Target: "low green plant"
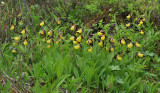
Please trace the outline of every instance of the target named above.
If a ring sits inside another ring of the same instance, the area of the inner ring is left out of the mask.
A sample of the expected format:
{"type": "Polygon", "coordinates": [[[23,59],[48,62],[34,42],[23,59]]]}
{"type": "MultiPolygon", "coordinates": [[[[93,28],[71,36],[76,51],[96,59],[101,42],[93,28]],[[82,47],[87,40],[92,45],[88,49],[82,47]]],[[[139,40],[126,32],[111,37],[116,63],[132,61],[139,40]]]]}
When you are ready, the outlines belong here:
{"type": "MultiPolygon", "coordinates": [[[[45,93],[74,92],[72,93],[78,92],[87,93],[94,92],[98,93],[109,92],[116,92],[120,93],[127,92],[127,93],[134,92],[155,93],[159,92],[159,80],[160,73],[158,75],[160,59],[156,49],[155,44],[159,39],[160,34],[158,29],[156,28],[151,20],[151,12],[147,12],[148,10],[140,12],[136,10],[133,6],[128,6],[128,10],[123,10],[129,12],[121,22],[118,21],[118,17],[121,12],[117,12],[114,14],[109,14],[113,16],[110,23],[104,24],[104,20],[102,19],[96,24],[92,25],[95,29],[100,29],[95,32],[90,28],[84,26],[81,20],[78,19],[85,15],[79,14],[80,13],[84,13],[85,9],[89,10],[92,15],[102,11],[99,7],[103,0],[90,2],[90,6],[87,2],[83,7],[77,6],[74,11],[67,11],[67,8],[73,7],[69,4],[73,2],[66,1],[68,6],[64,11],[60,10],[67,6],[62,4],[62,0],[57,3],[55,10],[59,12],[62,16],[60,17],[57,13],[51,12],[52,19],[47,16],[51,16],[45,11],[35,11],[42,8],[40,5],[31,5],[27,11],[25,9],[23,4],[22,7],[22,11],[13,17],[11,26],[6,28],[9,30],[10,41],[1,42],[0,49],[0,68],[1,92],[40,92],[45,93]],[[66,18],[65,11],[68,13],[68,17],[66,18]],[[70,19],[73,22],[68,22],[70,19]],[[47,15],[44,18],[43,15],[47,15]],[[81,7],[82,10],[78,9],[81,7]],[[68,19],[67,21],[63,19],[68,19]],[[26,15],[24,15],[26,11],[26,15]]],[[[111,1],[107,3],[116,3],[121,1],[111,1]]],[[[138,2],[130,4],[135,4],[138,2]]],[[[51,10],[52,8],[47,9],[51,10]]]]}

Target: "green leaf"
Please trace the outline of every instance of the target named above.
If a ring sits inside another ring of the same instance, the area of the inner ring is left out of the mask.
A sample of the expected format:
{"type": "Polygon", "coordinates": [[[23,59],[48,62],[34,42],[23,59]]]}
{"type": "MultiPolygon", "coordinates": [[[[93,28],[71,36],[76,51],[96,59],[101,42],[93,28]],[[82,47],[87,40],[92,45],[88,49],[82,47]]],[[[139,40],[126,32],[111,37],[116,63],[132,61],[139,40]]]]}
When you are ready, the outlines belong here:
{"type": "Polygon", "coordinates": [[[74,67],[73,69],[74,75],[75,73],[76,78],[79,78],[79,74],[77,69],[74,67]]]}
{"type": "Polygon", "coordinates": [[[156,77],[158,76],[152,73],[146,72],[145,75],[150,76],[156,77]]]}
{"type": "MultiPolygon", "coordinates": [[[[0,47],[0,49],[3,50],[4,50],[4,48],[10,43],[4,43],[0,45],[3,45],[1,46],[0,47]]],[[[3,51],[2,50],[2,52],[3,52],[3,51]]]]}
{"type": "Polygon", "coordinates": [[[122,78],[118,78],[117,81],[117,83],[123,84],[124,82],[122,78]]]}
{"type": "Polygon", "coordinates": [[[114,65],[108,67],[112,70],[121,70],[118,64],[118,66],[112,66],[114,65]]]}
{"type": "Polygon", "coordinates": [[[65,77],[64,75],[56,86],[56,89],[58,89],[63,82],[64,82],[66,78],[70,76],[71,75],[65,75],[65,77]]]}
{"type": "Polygon", "coordinates": [[[110,64],[111,63],[113,58],[114,58],[114,52],[111,52],[107,57],[108,64],[110,64]]]}
{"type": "Polygon", "coordinates": [[[130,86],[128,91],[126,92],[128,93],[132,91],[130,90],[133,90],[139,83],[141,79],[142,78],[138,78],[137,81],[130,86]]]}
{"type": "Polygon", "coordinates": [[[158,57],[157,62],[160,62],[160,58],[159,59],[158,57]]]}
{"type": "Polygon", "coordinates": [[[100,73],[99,76],[100,77],[106,70],[106,68],[103,68],[100,73]]]}
{"type": "Polygon", "coordinates": [[[11,83],[9,82],[7,82],[3,88],[2,86],[2,91],[0,92],[4,93],[8,93],[11,86],[11,83]]]}
{"type": "Polygon", "coordinates": [[[32,89],[36,92],[34,93],[40,93],[41,91],[40,84],[39,86],[39,82],[40,81],[36,80],[35,87],[32,89]]]}
{"type": "Polygon", "coordinates": [[[16,25],[16,16],[13,21],[13,25],[16,25]]]}

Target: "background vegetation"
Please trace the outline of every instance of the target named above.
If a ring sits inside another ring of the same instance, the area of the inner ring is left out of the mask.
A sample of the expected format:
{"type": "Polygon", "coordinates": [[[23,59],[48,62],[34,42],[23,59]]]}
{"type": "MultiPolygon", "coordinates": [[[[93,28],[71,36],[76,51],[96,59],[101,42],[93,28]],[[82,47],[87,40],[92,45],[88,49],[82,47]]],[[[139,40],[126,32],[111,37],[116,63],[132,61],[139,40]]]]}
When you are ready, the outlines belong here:
{"type": "Polygon", "coordinates": [[[0,62],[0,92],[5,93],[31,93],[35,92],[36,93],[77,93],[75,92],[84,93],[156,93],[160,93],[160,10],[160,0],[2,0],[0,6],[0,62]]]}

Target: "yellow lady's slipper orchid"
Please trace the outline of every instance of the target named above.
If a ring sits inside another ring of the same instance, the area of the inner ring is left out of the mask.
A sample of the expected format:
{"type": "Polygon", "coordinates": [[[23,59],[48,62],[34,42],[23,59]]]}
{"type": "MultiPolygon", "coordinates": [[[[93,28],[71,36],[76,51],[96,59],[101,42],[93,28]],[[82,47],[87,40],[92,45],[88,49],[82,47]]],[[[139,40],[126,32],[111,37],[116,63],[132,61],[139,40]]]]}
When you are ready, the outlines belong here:
{"type": "Polygon", "coordinates": [[[88,52],[92,52],[93,48],[94,47],[92,47],[88,49],[88,52]]]}
{"type": "Polygon", "coordinates": [[[127,26],[125,27],[130,27],[131,24],[129,23],[125,25],[127,26]]]}
{"type": "Polygon", "coordinates": [[[143,36],[144,33],[142,29],[140,32],[143,36]]]}
{"type": "Polygon", "coordinates": [[[16,42],[12,44],[14,45],[12,46],[17,46],[17,42],[16,42]]]}
{"type": "Polygon", "coordinates": [[[115,41],[116,40],[112,38],[111,37],[110,42],[114,43],[115,41]]]}
{"type": "Polygon", "coordinates": [[[78,29],[77,33],[81,34],[82,32],[82,28],[78,29]]]}
{"type": "Polygon", "coordinates": [[[50,30],[47,34],[48,36],[52,36],[52,30],[50,30]]]}
{"type": "Polygon", "coordinates": [[[48,45],[50,42],[51,44],[51,39],[47,40],[48,45]]]}
{"type": "Polygon", "coordinates": [[[122,45],[126,44],[125,40],[123,38],[121,41],[121,44],[124,44],[122,45]]]}
{"type": "Polygon", "coordinates": [[[141,20],[145,21],[147,19],[144,18],[141,20]]]}
{"type": "Polygon", "coordinates": [[[89,38],[86,42],[86,44],[91,44],[92,42],[91,38],[90,40],[89,38]]]}
{"type": "Polygon", "coordinates": [[[136,47],[141,47],[141,46],[137,41],[136,43],[136,47]]]}
{"type": "Polygon", "coordinates": [[[103,45],[103,41],[100,41],[98,45],[101,46],[103,45]]]}
{"type": "Polygon", "coordinates": [[[58,25],[61,24],[60,20],[57,20],[57,23],[58,25]]]}
{"type": "Polygon", "coordinates": [[[70,39],[72,41],[76,38],[73,36],[71,36],[70,39]]]}
{"type": "Polygon", "coordinates": [[[10,29],[11,31],[14,30],[14,25],[12,25],[10,29]]]}
{"type": "Polygon", "coordinates": [[[139,24],[142,25],[143,23],[142,19],[139,24]]]}
{"type": "Polygon", "coordinates": [[[143,57],[143,54],[140,52],[138,52],[138,56],[141,57],[143,57]]]}
{"type": "Polygon", "coordinates": [[[131,17],[131,15],[130,14],[125,18],[130,19],[131,17]]]}
{"type": "Polygon", "coordinates": [[[109,48],[105,47],[105,50],[108,51],[108,49],[109,48]]]}
{"type": "Polygon", "coordinates": [[[40,24],[40,26],[44,26],[45,22],[43,20],[40,24]]]}
{"type": "Polygon", "coordinates": [[[138,24],[138,26],[141,26],[141,24],[138,24]]]}
{"type": "Polygon", "coordinates": [[[26,33],[25,29],[21,31],[21,34],[25,34],[26,33]]]}
{"type": "Polygon", "coordinates": [[[60,36],[60,40],[64,40],[65,38],[66,37],[60,36]]]}
{"type": "Polygon", "coordinates": [[[38,33],[41,35],[45,34],[44,33],[44,31],[42,30],[38,33]]]}
{"type": "Polygon", "coordinates": [[[92,40],[91,39],[88,40],[89,42],[90,45],[92,42],[92,40]]]}
{"type": "Polygon", "coordinates": [[[47,48],[50,48],[51,46],[52,45],[48,45],[47,48]]]}
{"type": "Polygon", "coordinates": [[[131,41],[129,45],[128,43],[128,48],[134,47],[133,46],[133,45],[131,41]]]}
{"type": "Polygon", "coordinates": [[[113,46],[112,48],[111,46],[110,51],[113,52],[114,50],[113,46]]]}
{"type": "Polygon", "coordinates": [[[123,59],[118,55],[117,56],[117,60],[120,61],[123,59]]]}
{"type": "Polygon", "coordinates": [[[74,49],[79,49],[80,48],[80,44],[79,44],[75,46],[74,45],[74,49]]]}
{"type": "Polygon", "coordinates": [[[15,53],[18,52],[14,49],[13,51],[12,49],[12,53],[15,53]]]}
{"type": "Polygon", "coordinates": [[[102,41],[105,40],[105,36],[104,34],[101,38],[102,41]]]}
{"type": "Polygon", "coordinates": [[[29,42],[25,39],[23,43],[25,45],[29,44],[27,43],[29,42]]]}
{"type": "Polygon", "coordinates": [[[46,38],[43,38],[43,42],[46,42],[46,38]]]}
{"type": "Polygon", "coordinates": [[[72,32],[75,28],[75,25],[72,25],[70,29],[72,32]]]}
{"type": "Polygon", "coordinates": [[[16,41],[19,41],[20,40],[20,36],[16,36],[18,37],[14,37],[15,42],[16,41]]]}
{"type": "Polygon", "coordinates": [[[73,44],[77,44],[78,42],[77,41],[73,41],[73,44]]]}
{"type": "Polygon", "coordinates": [[[76,41],[81,42],[82,40],[81,34],[79,37],[77,37],[76,41]]]}
{"type": "Polygon", "coordinates": [[[104,35],[103,34],[101,30],[99,33],[98,31],[98,36],[104,35]]]}
{"type": "Polygon", "coordinates": [[[59,44],[61,42],[58,40],[57,39],[56,44],[59,44]]]}

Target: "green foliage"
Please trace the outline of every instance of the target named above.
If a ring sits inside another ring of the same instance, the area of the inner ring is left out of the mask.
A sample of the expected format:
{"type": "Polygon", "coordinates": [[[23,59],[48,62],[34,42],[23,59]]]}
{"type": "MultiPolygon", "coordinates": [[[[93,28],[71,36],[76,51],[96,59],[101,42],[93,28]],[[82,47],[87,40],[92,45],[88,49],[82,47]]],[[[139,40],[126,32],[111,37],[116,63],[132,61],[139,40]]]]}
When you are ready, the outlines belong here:
{"type": "Polygon", "coordinates": [[[159,3],[153,3],[159,0],[153,2],[150,0],[142,2],[144,0],[137,0],[136,2],[132,0],[91,0],[93,1],[85,0],[71,0],[43,1],[33,0],[30,5],[27,5],[28,1],[25,2],[20,2],[16,3],[12,1],[10,7],[8,1],[4,9],[0,10],[5,14],[2,16],[1,27],[7,33],[0,34],[2,42],[0,42],[0,67],[0,80],[8,82],[0,82],[0,92],[7,92],[15,91],[42,93],[52,93],[69,92],[93,93],[91,92],[100,93],[106,92],[113,93],[126,93],[138,92],[143,93],[155,93],[160,92],[159,76],[160,64],[159,65],[160,60],[158,47],[159,43],[160,32],[158,28],[152,20],[152,14],[159,7],[159,3]],[[107,17],[112,16],[111,20],[105,22],[104,17],[98,17],[97,23],[92,24],[92,28],[85,27],[82,19],[89,16],[89,18],[93,17],[98,14],[103,15],[103,8],[106,6],[114,12],[109,12],[107,17]],[[153,7],[150,5],[151,1],[155,6],[153,7]],[[3,72],[7,74],[7,78],[5,77],[3,72]],[[22,7],[18,9],[16,5],[22,7]],[[10,19],[6,19],[10,15],[11,15],[10,19]],[[6,20],[10,21],[5,24],[6,20]],[[75,44],[74,45],[74,41],[79,43],[75,44]],[[70,37],[74,37],[73,41],[70,37]],[[122,12],[125,15],[121,16],[122,12]],[[11,29],[12,25],[15,28],[11,29]],[[16,8],[18,12],[14,11],[16,8]],[[22,16],[17,16],[21,14],[22,12],[22,16]],[[127,19],[126,17],[130,15],[127,19]]]}

